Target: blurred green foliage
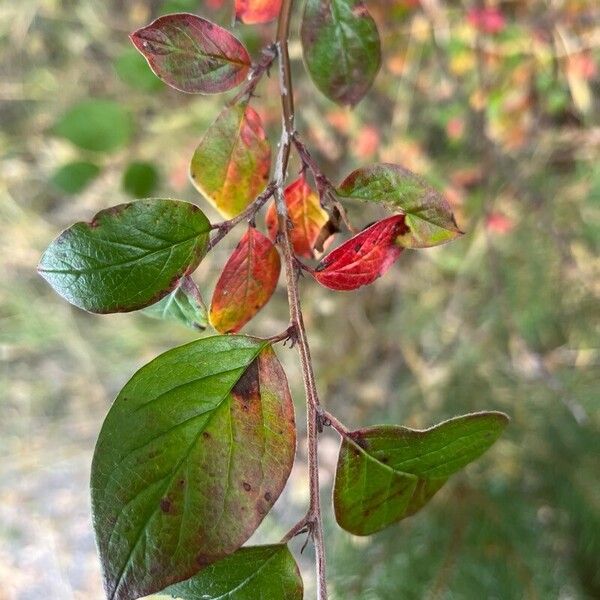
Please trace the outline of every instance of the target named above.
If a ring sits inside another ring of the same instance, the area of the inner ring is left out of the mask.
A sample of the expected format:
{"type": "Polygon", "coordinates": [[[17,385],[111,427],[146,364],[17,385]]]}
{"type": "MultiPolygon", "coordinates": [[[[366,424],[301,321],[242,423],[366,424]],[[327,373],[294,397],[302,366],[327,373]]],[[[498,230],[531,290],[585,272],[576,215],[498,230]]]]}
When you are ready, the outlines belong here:
{"type": "MultiPolygon", "coordinates": [[[[374,537],[355,538],[335,527],[331,510],[326,513],[330,577],[335,599],[588,599],[600,597],[599,287],[600,205],[597,8],[591,0],[489,2],[502,12],[505,28],[492,34],[477,28],[463,3],[368,0],[382,33],[384,64],[373,89],[354,111],[335,107],[314,89],[303,69],[297,37],[290,45],[296,84],[297,126],[329,175],[336,183],[357,166],[379,161],[397,162],[419,173],[446,193],[467,236],[437,249],[405,252],[393,269],[371,287],[352,294],[329,292],[307,279],[301,281],[306,317],[323,402],[352,427],[388,422],[423,427],[468,410],[497,409],[511,414],[512,424],[493,450],[440,492],[424,512],[374,537]]],[[[3,276],[0,282],[0,405],[3,417],[0,427],[0,575],[7,598],[101,598],[100,580],[89,520],[87,484],[91,450],[109,403],[135,369],[169,347],[195,338],[199,333],[136,314],[93,317],[65,305],[34,273],[40,252],[61,228],[129,198],[133,190],[198,202],[217,220],[188,182],[187,169],[194,148],[224,102],[223,97],[196,97],[176,93],[152,78],[128,44],[127,34],[163,12],[189,9],[228,27],[233,11],[227,2],[25,0],[2,5],[0,24],[3,76],[0,85],[0,236],[3,276]],[[125,172],[140,161],[150,169],[124,190],[125,172]]],[[[257,536],[259,542],[276,540],[304,510],[306,484],[301,463],[282,499],[257,536]]],[[[236,231],[206,259],[195,277],[205,298],[209,299],[218,271],[242,233],[236,231]]],[[[271,336],[288,325],[284,290],[244,331],[271,336]]],[[[254,102],[275,141],[280,125],[276,80],[262,83],[254,102]]],[[[335,465],[337,439],[329,432],[323,436],[321,456],[326,499],[335,465]]],[[[273,37],[273,26],[234,28],[254,54],[273,37]]],[[[294,352],[277,350],[288,371],[302,424],[302,395],[294,352]]],[[[353,223],[363,227],[380,213],[358,202],[349,208],[353,223]]],[[[307,598],[312,597],[310,556],[305,558],[307,598]]]]}
{"type": "Polygon", "coordinates": [[[67,110],[60,118],[53,128],[53,133],[68,140],[83,150],[88,150],[98,152],[110,152],[121,148],[129,142],[131,136],[132,124],[126,108],[116,101],[98,99],[82,100],[67,110]]]}
{"type": "Polygon", "coordinates": [[[71,162],[60,167],[55,171],[51,177],[51,182],[58,190],[68,194],[74,194],[83,190],[91,181],[97,177],[100,172],[100,167],[91,162],[78,160],[71,162]]]}
{"type": "Polygon", "coordinates": [[[135,198],[143,198],[152,197],[159,184],[159,173],[153,164],[148,162],[135,161],[128,164],[123,174],[122,185],[124,191],[135,198]]]}

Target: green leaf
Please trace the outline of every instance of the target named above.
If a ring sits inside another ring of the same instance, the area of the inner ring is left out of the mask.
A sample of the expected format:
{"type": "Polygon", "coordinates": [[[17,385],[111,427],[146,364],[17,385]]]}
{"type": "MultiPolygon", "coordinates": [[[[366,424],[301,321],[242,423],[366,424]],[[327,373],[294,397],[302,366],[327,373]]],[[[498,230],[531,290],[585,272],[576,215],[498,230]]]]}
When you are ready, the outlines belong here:
{"type": "Polygon", "coordinates": [[[246,547],[215,563],[188,580],[170,587],[160,593],[181,600],[217,600],[226,598],[230,600],[256,600],[260,598],[271,600],[303,600],[303,583],[295,560],[285,543],[265,546],[246,547]]]}
{"type": "Polygon", "coordinates": [[[80,192],[96,178],[100,172],[100,167],[93,163],[86,161],[75,161],[66,164],[60,167],[55,171],[50,180],[53,185],[58,189],[68,194],[74,194],[80,192]]]}
{"type": "Polygon", "coordinates": [[[137,90],[151,92],[159,90],[164,88],[164,83],[158,78],[154,74],[148,67],[147,63],[143,56],[133,48],[127,46],[116,60],[114,66],[116,72],[118,76],[124,83],[137,90]]]}
{"type": "Polygon", "coordinates": [[[159,14],[164,15],[174,13],[188,12],[193,13],[198,11],[200,2],[199,0],[165,0],[160,7],[159,14]]]}
{"type": "Polygon", "coordinates": [[[163,15],[147,26],[132,33],[130,37],[133,44],[146,59],[153,72],[168,85],[183,92],[211,94],[230,90],[244,81],[251,65],[250,57],[244,45],[227,30],[203,18],[187,13],[163,15]]]}
{"type": "Polygon", "coordinates": [[[334,490],[334,508],[337,522],[344,529],[356,535],[370,535],[420,510],[446,482],[449,476],[458,471],[484,453],[499,437],[508,423],[508,416],[499,412],[480,412],[457,417],[425,430],[416,430],[398,426],[374,426],[352,432],[343,439],[338,460],[334,490]]]}
{"type": "Polygon", "coordinates": [[[79,222],[70,227],[52,242],[42,256],[38,270],[58,294],[76,306],[88,311],[97,313],[126,312],[139,309],[154,303],[172,291],[182,276],[190,273],[196,268],[206,252],[210,223],[202,211],[194,205],[186,202],[162,199],[148,199],[120,205],[101,211],[89,223],[79,222]]]}
{"type": "Polygon", "coordinates": [[[133,127],[130,115],[126,109],[118,103],[110,100],[97,99],[83,101],[71,107],[59,120],[55,125],[53,129],[54,134],[67,139],[80,148],[87,150],[101,152],[111,152],[126,146],[131,138],[133,127]]]}
{"type": "Polygon", "coordinates": [[[450,206],[445,198],[416,175],[400,166],[393,164],[382,163],[357,169],[345,178],[336,191],[340,197],[383,203],[393,210],[406,214],[405,224],[410,228],[407,233],[397,237],[396,242],[403,247],[414,248],[422,248],[438,245],[453,240],[462,234],[457,225],[450,206]]]}
{"type": "Polygon", "coordinates": [[[122,186],[125,192],[136,198],[151,196],[157,189],[159,182],[159,174],[157,169],[152,163],[146,162],[136,162],[129,163],[123,175],[122,182],[122,186]]]}
{"type": "Polygon", "coordinates": [[[271,161],[271,150],[260,117],[252,107],[242,103],[223,110],[205,133],[192,158],[190,169],[190,175],[195,186],[216,209],[226,218],[231,218],[242,212],[255,197],[265,189],[269,176],[271,161]]]}
{"type": "Polygon", "coordinates": [[[305,6],[301,27],[301,35],[305,65],[317,88],[330,99],[340,104],[356,105],[364,96],[370,88],[380,67],[381,61],[380,39],[376,25],[362,0],[307,0],[305,6]]]}
{"type": "Polygon", "coordinates": [[[149,317],[154,318],[179,322],[193,329],[203,330],[207,328],[208,324],[208,320],[207,309],[204,303],[197,286],[190,277],[184,277],[173,291],[157,303],[143,309],[142,313],[149,317]]]}
{"type": "Polygon", "coordinates": [[[238,549],[256,529],[282,491],[293,464],[295,449],[295,428],[293,406],[285,374],[270,345],[265,340],[228,334],[201,339],[164,353],[138,371],[120,392],[107,416],[99,436],[92,465],[92,507],[97,541],[103,568],[108,599],[129,600],[159,591],[186,578],[238,549]]]}

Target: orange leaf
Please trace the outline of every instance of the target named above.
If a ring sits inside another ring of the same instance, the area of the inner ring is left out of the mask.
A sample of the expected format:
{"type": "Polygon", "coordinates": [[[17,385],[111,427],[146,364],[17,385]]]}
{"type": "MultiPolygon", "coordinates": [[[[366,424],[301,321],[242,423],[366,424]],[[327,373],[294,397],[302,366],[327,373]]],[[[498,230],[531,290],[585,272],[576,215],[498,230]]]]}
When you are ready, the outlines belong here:
{"type": "Polygon", "coordinates": [[[239,331],[268,301],[276,288],[280,272],[280,260],[278,252],[271,241],[254,227],[250,226],[229,258],[217,282],[213,295],[210,310],[210,321],[214,328],[221,333],[233,333],[239,331]]]}
{"type": "Polygon", "coordinates": [[[399,256],[403,249],[395,243],[396,237],[406,232],[405,215],[396,215],[377,222],[362,231],[325,256],[313,272],[314,279],[326,287],[336,290],[352,290],[371,283],[386,272],[399,256]]]}
{"type": "Polygon", "coordinates": [[[235,0],[235,17],[246,24],[253,24],[266,23],[275,19],[279,13],[281,5],[281,0],[235,0]]]}
{"type": "MultiPolygon", "coordinates": [[[[313,248],[321,230],[328,220],[328,215],[321,207],[319,197],[308,184],[305,178],[302,174],[298,179],[289,185],[284,192],[284,196],[288,211],[288,215],[294,228],[289,231],[295,254],[305,258],[314,258],[313,248]]],[[[278,224],[275,204],[271,204],[266,215],[266,223],[271,239],[274,240],[278,230],[278,224]]]]}

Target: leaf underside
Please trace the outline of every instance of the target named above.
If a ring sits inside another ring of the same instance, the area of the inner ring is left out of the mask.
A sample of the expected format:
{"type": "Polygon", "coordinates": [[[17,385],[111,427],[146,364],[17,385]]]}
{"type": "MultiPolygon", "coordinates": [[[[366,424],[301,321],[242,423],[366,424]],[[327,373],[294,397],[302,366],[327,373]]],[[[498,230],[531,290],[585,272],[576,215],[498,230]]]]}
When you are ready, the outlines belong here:
{"type": "Polygon", "coordinates": [[[205,133],[192,158],[190,169],[190,175],[195,186],[214,207],[227,219],[240,214],[260,192],[264,190],[269,178],[271,159],[271,149],[259,116],[251,107],[244,103],[224,109],[205,133]]]}
{"type": "Polygon", "coordinates": [[[250,56],[241,42],[225,29],[203,18],[186,13],[161,16],[147,26],[131,34],[131,41],[146,59],[150,67],[158,77],[170,86],[183,92],[211,94],[227,91],[237,86],[246,78],[250,65],[250,56]]]}
{"type": "Polygon", "coordinates": [[[457,417],[426,430],[415,430],[398,426],[374,426],[355,431],[342,441],[339,455],[334,488],[334,508],[337,522],[344,529],[356,535],[370,535],[419,511],[447,481],[448,477],[479,457],[498,439],[508,422],[508,416],[498,412],[483,412],[457,417]]]}
{"type": "Polygon", "coordinates": [[[159,591],[190,576],[238,549],[256,529],[283,489],[291,469],[295,450],[295,429],[293,405],[284,373],[270,345],[262,339],[231,335],[204,338],[166,352],[139,370],[120,392],[106,418],[97,443],[92,466],[92,511],[107,595],[110,600],[130,600],[159,591]]]}
{"type": "Polygon", "coordinates": [[[207,328],[208,324],[208,313],[197,286],[190,277],[184,277],[173,291],[158,302],[145,308],[142,312],[147,316],[152,318],[171,321],[175,321],[183,324],[190,328],[198,330],[203,330],[207,328]]]}
{"type": "Polygon", "coordinates": [[[405,223],[408,229],[406,233],[395,240],[399,245],[409,248],[422,248],[442,244],[452,240],[461,235],[450,206],[445,198],[416,175],[400,166],[393,164],[381,163],[355,170],[339,185],[336,191],[339,197],[381,203],[395,211],[400,211],[406,215],[405,223]]]}
{"type": "Polygon", "coordinates": [[[380,39],[376,25],[362,0],[307,0],[302,20],[301,34],[304,62],[311,77],[318,89],[327,97],[337,103],[354,106],[362,99],[372,85],[381,63],[380,39]]]}
{"type": "Polygon", "coordinates": [[[126,312],[143,308],[158,301],[176,287],[181,277],[195,270],[206,252],[210,223],[202,211],[192,203],[162,199],[148,199],[120,205],[101,211],[88,223],[79,222],[70,227],[51,243],[40,260],[38,271],[59,294],[71,303],[87,311],[98,313],[126,312]]]}
{"type": "Polygon", "coordinates": [[[285,543],[266,546],[244,547],[227,557],[211,565],[190,579],[167,588],[162,594],[183,600],[221,600],[226,598],[230,600],[303,600],[303,583],[295,560],[285,543]]]}

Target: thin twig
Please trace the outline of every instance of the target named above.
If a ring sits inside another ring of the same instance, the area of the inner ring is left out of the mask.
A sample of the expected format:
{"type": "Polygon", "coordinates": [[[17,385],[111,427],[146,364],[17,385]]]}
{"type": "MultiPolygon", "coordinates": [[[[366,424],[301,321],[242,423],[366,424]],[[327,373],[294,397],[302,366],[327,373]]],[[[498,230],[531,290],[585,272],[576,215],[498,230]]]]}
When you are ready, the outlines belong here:
{"type": "Polygon", "coordinates": [[[293,347],[297,341],[296,336],[296,331],[295,326],[291,325],[282,332],[276,335],[266,338],[271,344],[281,342],[283,342],[284,347],[289,340],[290,343],[290,347],[293,347]]]}
{"type": "Polygon", "coordinates": [[[274,43],[264,47],[257,62],[253,66],[250,71],[245,85],[240,92],[233,97],[228,103],[228,107],[236,104],[241,100],[246,99],[250,99],[254,94],[255,89],[265,73],[268,73],[271,66],[277,55],[277,49],[274,43]]]}
{"type": "MultiPolygon", "coordinates": [[[[338,200],[335,187],[329,178],[324,174],[308,149],[295,131],[292,137],[292,141],[295,146],[304,168],[308,168],[311,172],[315,181],[322,206],[329,215],[329,221],[325,228],[330,235],[340,230],[340,223],[343,223],[353,235],[357,232],[350,222],[345,209],[338,200]]],[[[324,240],[321,243],[317,240],[316,246],[318,250],[324,240]]]]}
{"type": "Polygon", "coordinates": [[[296,536],[302,533],[306,532],[310,532],[310,525],[312,521],[312,516],[308,514],[301,519],[285,534],[281,540],[281,543],[286,543],[296,536]]]}
{"type": "Polygon", "coordinates": [[[352,438],[349,430],[342,422],[329,412],[324,409],[321,417],[322,425],[326,427],[331,427],[344,438],[352,438]]]}
{"type": "Polygon", "coordinates": [[[242,213],[231,219],[215,224],[211,227],[218,231],[209,242],[208,247],[209,251],[224,238],[236,225],[245,220],[250,221],[254,218],[256,214],[268,200],[272,197],[275,192],[275,182],[270,182],[265,189],[242,213]]]}
{"type": "Polygon", "coordinates": [[[278,242],[283,254],[284,260],[291,324],[294,328],[300,360],[307,404],[308,469],[309,473],[310,501],[308,516],[310,520],[310,531],[315,547],[317,586],[317,600],[327,600],[326,570],[319,485],[318,446],[318,423],[321,411],[299,297],[298,278],[299,271],[294,260],[293,250],[288,228],[288,215],[284,197],[284,189],[290,153],[291,143],[294,133],[294,104],[291,71],[288,50],[288,39],[293,0],[283,0],[279,15],[276,40],[279,59],[280,90],[283,126],[278,156],[275,170],[276,188],[275,192],[279,231],[278,242]]]}

